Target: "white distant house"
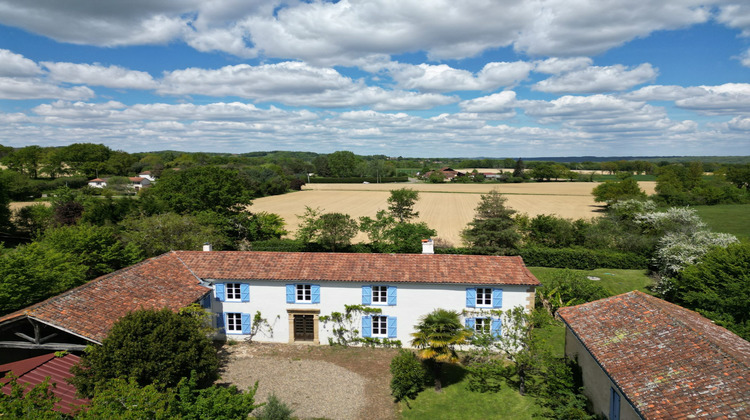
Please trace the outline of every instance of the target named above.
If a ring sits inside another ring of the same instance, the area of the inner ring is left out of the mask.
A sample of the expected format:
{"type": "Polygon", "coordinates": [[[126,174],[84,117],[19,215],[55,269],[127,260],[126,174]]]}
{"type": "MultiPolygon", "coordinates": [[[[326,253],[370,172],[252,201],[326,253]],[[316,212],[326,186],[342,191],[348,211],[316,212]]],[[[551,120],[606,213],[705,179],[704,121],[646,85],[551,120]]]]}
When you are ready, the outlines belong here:
{"type": "Polygon", "coordinates": [[[153,182],[157,179],[152,175],[151,171],[143,171],[139,173],[138,176],[139,177],[146,179],[151,182],[153,182]]]}
{"type": "Polygon", "coordinates": [[[254,340],[263,342],[328,344],[334,325],[321,322],[319,317],[345,311],[345,305],[361,305],[382,310],[356,319],[355,326],[361,337],[397,339],[408,347],[415,327],[423,316],[438,308],[458,311],[467,326],[502,334],[500,320],[489,314],[492,309],[506,310],[518,306],[531,310],[534,304],[535,289],[540,283],[526,267],[520,257],[465,255],[320,253],[230,251],[211,251],[209,245],[205,251],[173,251],[96,279],[82,286],[15,313],[0,317],[0,342],[11,348],[54,348],[52,343],[39,344],[48,335],[54,334],[60,350],[78,350],[88,343],[100,343],[114,322],[129,311],[145,308],[169,307],[175,310],[192,302],[199,302],[213,313],[214,326],[219,328],[217,339],[244,339],[249,337],[254,316],[258,311],[271,325],[271,330],[257,335],[254,340]],[[40,336],[35,344],[22,338],[40,336]]]}
{"type": "Polygon", "coordinates": [[[88,186],[95,188],[104,188],[108,185],[106,179],[96,178],[89,181],[88,182],[88,186]]]}
{"type": "Polygon", "coordinates": [[[138,191],[144,188],[146,188],[150,186],[151,182],[149,179],[141,177],[129,177],[130,184],[131,188],[135,189],[135,191],[138,191]]]}

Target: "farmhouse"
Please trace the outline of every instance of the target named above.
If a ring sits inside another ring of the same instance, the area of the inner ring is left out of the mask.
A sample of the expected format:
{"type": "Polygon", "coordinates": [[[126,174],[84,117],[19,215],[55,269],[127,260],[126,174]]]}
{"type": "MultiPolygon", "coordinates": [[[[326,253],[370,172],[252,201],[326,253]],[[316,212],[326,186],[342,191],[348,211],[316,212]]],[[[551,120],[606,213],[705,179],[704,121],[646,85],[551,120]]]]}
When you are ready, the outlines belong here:
{"type": "Polygon", "coordinates": [[[585,393],[593,405],[594,413],[601,414],[610,419],[750,418],[750,343],[694,312],[637,291],[559,310],[558,315],[566,325],[565,355],[579,361],[585,393]]]}
{"type": "Polygon", "coordinates": [[[96,178],[88,181],[88,185],[89,187],[98,188],[104,188],[108,185],[106,179],[96,178]]]}
{"type": "Polygon", "coordinates": [[[380,313],[367,315],[356,321],[362,337],[397,339],[407,346],[414,327],[422,316],[437,308],[450,309],[465,313],[466,324],[479,328],[493,328],[500,333],[499,320],[488,317],[489,309],[507,309],[517,306],[533,308],[535,288],[540,283],[526,268],[520,257],[464,255],[305,253],[271,252],[173,251],[102,277],[45,301],[0,318],[0,347],[30,350],[81,350],[87,343],[101,343],[114,322],[128,312],[141,308],[170,308],[174,310],[198,301],[213,312],[215,325],[222,330],[217,338],[245,338],[251,332],[253,314],[259,311],[271,326],[271,330],[257,336],[254,340],[285,343],[326,343],[334,336],[331,325],[321,323],[320,316],[343,311],[345,305],[357,304],[380,309],[380,313]]]}

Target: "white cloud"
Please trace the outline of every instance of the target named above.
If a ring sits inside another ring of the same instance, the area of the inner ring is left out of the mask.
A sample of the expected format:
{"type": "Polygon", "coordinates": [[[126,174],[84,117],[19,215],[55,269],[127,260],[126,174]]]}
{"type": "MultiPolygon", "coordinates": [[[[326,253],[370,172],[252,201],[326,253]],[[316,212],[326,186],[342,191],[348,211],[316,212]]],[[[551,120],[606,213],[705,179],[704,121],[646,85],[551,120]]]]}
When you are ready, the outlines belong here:
{"type": "Polygon", "coordinates": [[[562,58],[554,57],[544,60],[535,62],[535,66],[534,71],[539,73],[554,74],[565,73],[578,70],[581,70],[592,65],[594,61],[588,57],[584,57],[562,58]]]}
{"type": "Polygon", "coordinates": [[[750,132],[750,117],[735,117],[727,123],[729,129],[733,130],[742,131],[746,131],[750,132]]]}
{"type": "Polygon", "coordinates": [[[386,90],[380,87],[368,86],[361,80],[356,81],[342,75],[332,68],[314,67],[301,62],[282,62],[282,63],[254,66],[244,64],[224,67],[214,70],[193,68],[175,71],[165,75],[158,92],[163,94],[180,95],[232,96],[251,99],[263,102],[278,102],[293,106],[308,106],[324,108],[334,108],[372,106],[376,109],[426,109],[455,102],[456,98],[435,94],[421,94],[413,92],[386,90]]]}
{"type": "Polygon", "coordinates": [[[723,23],[732,28],[740,29],[742,36],[750,36],[750,6],[746,3],[735,3],[721,6],[717,17],[716,18],[719,22],[723,23]]]}
{"type": "Polygon", "coordinates": [[[6,49],[0,49],[0,77],[18,77],[35,76],[42,72],[39,66],[33,61],[11,51],[6,49]]]}
{"type": "Polygon", "coordinates": [[[635,91],[626,93],[621,96],[622,98],[635,101],[672,101],[697,96],[701,96],[708,93],[705,89],[698,87],[685,87],[673,85],[649,85],[635,91]]]}
{"type": "MultiPolygon", "coordinates": [[[[222,51],[242,57],[261,56],[288,59],[298,59],[318,65],[350,65],[376,57],[424,50],[431,59],[456,59],[474,56],[493,48],[512,46],[518,51],[532,55],[565,56],[597,54],[639,37],[644,37],[655,31],[681,28],[709,20],[709,7],[701,0],[665,0],[654,2],[631,0],[608,2],[597,0],[505,0],[501,2],[482,0],[459,2],[448,0],[344,0],[336,2],[303,2],[216,0],[210,2],[195,0],[138,0],[117,2],[78,0],[59,2],[40,0],[0,0],[0,23],[25,29],[63,42],[107,46],[161,44],[180,39],[200,51],[222,51]]],[[[745,6],[727,6],[722,9],[719,19],[734,27],[748,27],[736,12],[745,10],[745,6]]]]}
{"type": "Polygon", "coordinates": [[[117,66],[112,66],[106,67],[96,64],[80,64],[64,62],[44,62],[40,63],[49,71],[49,78],[61,82],[75,84],[83,84],[93,86],[102,86],[112,88],[141,89],[152,89],[156,87],[156,84],[152,77],[146,72],[130,70],[117,66]]]}
{"type": "Polygon", "coordinates": [[[678,107],[694,110],[707,115],[729,115],[746,114],[750,113],[750,84],[742,83],[730,83],[716,86],[699,86],[706,94],[693,96],[676,100],[675,103],[678,107]]]}
{"type": "Polygon", "coordinates": [[[632,87],[655,79],[658,73],[648,62],[629,70],[623,65],[606,66],[606,67],[593,66],[548,78],[537,83],[532,87],[536,90],[551,93],[598,93],[627,90],[632,87]]]}
{"type": "Polygon", "coordinates": [[[94,92],[87,87],[79,86],[68,88],[63,88],[49,83],[39,78],[18,78],[0,77],[0,99],[24,100],[27,99],[58,99],[75,100],[88,99],[94,97],[94,92]]]}
{"type": "Polygon", "coordinates": [[[438,65],[421,64],[417,65],[398,63],[391,64],[388,69],[389,74],[399,87],[406,89],[414,89],[425,92],[444,92],[468,90],[494,90],[500,87],[513,86],[527,77],[534,65],[521,61],[515,62],[492,62],[487,64],[475,75],[466,70],[456,69],[444,64],[438,65]]]}
{"type": "Polygon", "coordinates": [[[499,93],[464,101],[460,103],[461,109],[466,112],[474,112],[483,113],[487,112],[496,113],[512,113],[516,100],[516,94],[512,91],[504,91],[499,93]]]}
{"type": "Polygon", "coordinates": [[[750,49],[749,49],[740,54],[738,58],[743,66],[748,67],[750,67],[750,49]]]}

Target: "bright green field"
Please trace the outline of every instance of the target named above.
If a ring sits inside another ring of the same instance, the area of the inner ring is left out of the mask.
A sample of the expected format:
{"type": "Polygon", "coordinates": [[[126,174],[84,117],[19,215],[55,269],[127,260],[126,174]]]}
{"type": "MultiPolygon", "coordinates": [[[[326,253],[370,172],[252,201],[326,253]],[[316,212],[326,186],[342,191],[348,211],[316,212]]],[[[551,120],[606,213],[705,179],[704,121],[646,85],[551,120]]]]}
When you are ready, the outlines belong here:
{"type": "MultiPolygon", "coordinates": [[[[625,293],[634,290],[639,290],[648,293],[646,287],[652,284],[652,280],[648,276],[646,270],[636,270],[606,269],[585,270],[569,270],[571,271],[578,272],[586,276],[594,276],[600,278],[599,283],[614,295],[625,293]]],[[[531,272],[543,283],[546,278],[556,271],[563,270],[558,268],[536,267],[528,267],[531,272]]]]}
{"type": "Polygon", "coordinates": [[[701,218],[713,231],[733,234],[743,241],[750,241],[750,204],[727,204],[725,205],[703,206],[697,206],[693,207],[698,213],[701,218]]]}

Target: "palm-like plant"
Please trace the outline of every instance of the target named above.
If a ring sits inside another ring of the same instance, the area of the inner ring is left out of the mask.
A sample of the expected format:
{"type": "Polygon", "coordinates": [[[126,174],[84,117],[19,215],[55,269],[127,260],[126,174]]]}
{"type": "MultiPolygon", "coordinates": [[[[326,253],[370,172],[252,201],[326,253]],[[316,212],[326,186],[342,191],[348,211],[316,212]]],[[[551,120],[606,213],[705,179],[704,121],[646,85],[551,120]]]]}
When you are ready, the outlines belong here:
{"type": "Polygon", "coordinates": [[[424,360],[431,360],[433,365],[433,372],[435,380],[435,391],[440,392],[442,388],[441,379],[442,364],[447,363],[457,363],[459,358],[454,347],[466,343],[472,332],[462,326],[458,312],[441,309],[437,309],[424,316],[416,327],[416,332],[412,333],[411,345],[419,349],[417,355],[424,360]]]}

